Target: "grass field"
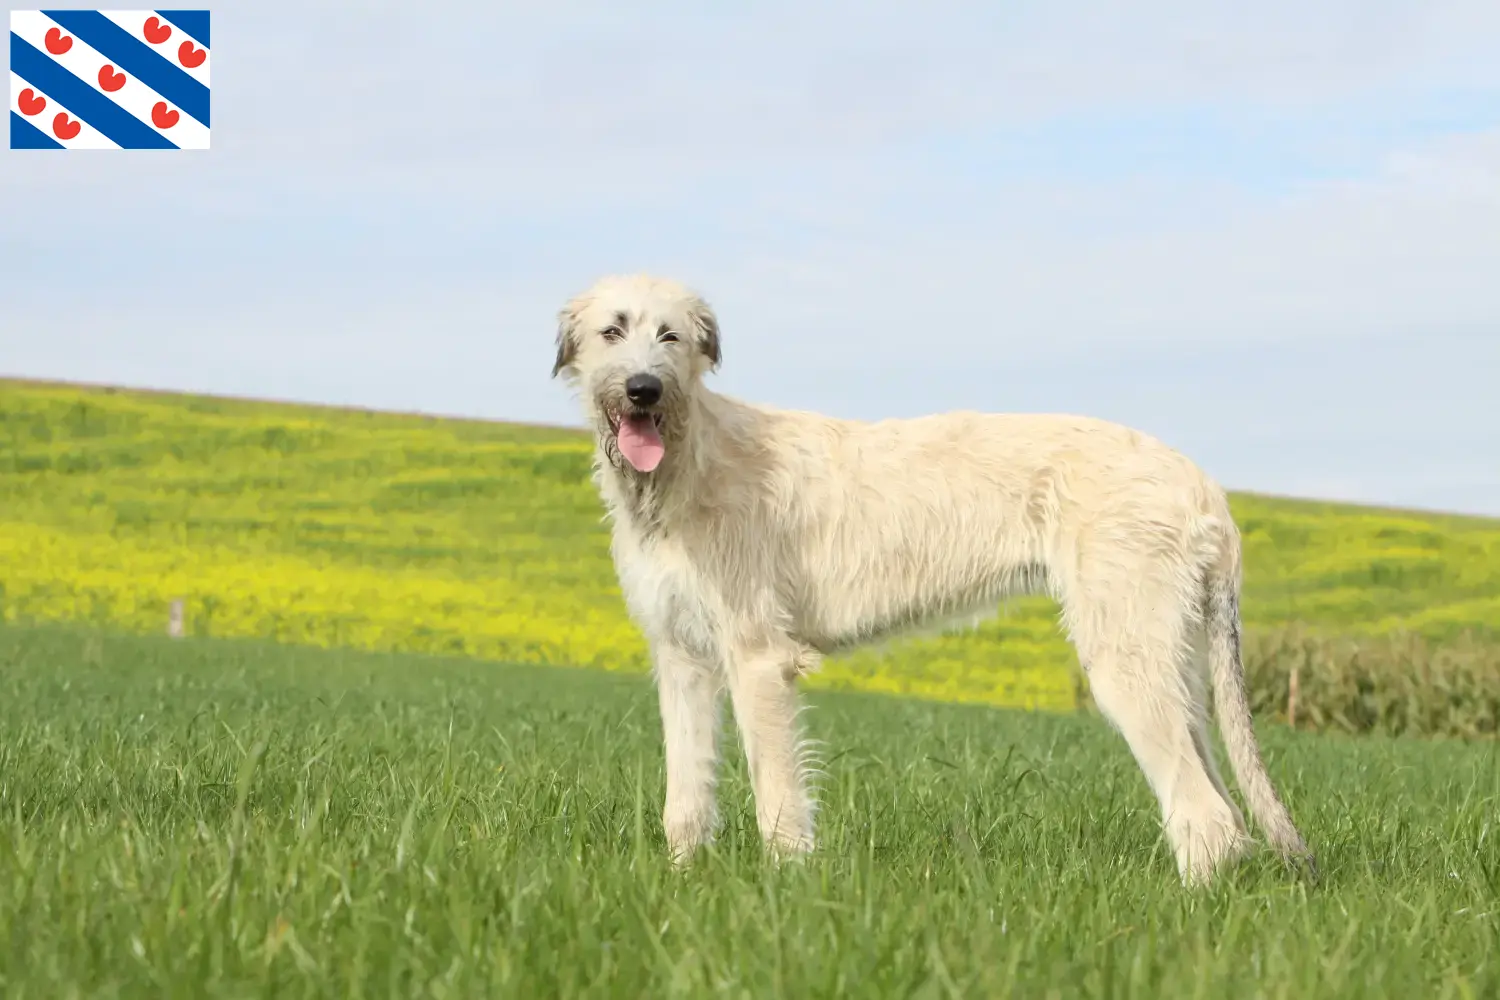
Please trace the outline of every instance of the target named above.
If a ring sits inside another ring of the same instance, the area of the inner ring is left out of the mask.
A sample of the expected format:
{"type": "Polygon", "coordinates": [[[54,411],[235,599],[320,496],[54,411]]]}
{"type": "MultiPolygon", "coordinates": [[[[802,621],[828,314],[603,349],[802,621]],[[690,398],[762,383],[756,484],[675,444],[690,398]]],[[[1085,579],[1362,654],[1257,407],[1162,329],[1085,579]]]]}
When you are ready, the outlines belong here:
{"type": "Polygon", "coordinates": [[[1121,741],[1091,718],[826,692],[815,695],[808,722],[828,745],[819,855],[780,871],[762,862],[740,756],[733,750],[723,792],[727,824],[716,855],[683,875],[668,870],[660,831],[661,761],[653,697],[645,678],[221,640],[110,637],[73,627],[0,627],[0,993],[9,998],[115,997],[654,996],[1473,998],[1500,996],[1500,749],[1494,744],[1335,738],[1262,727],[1270,768],[1321,860],[1323,881],[1307,885],[1261,855],[1206,892],[1182,891],[1159,835],[1152,799],[1121,741]]]}
{"type": "MultiPolygon", "coordinates": [[[[608,555],[600,505],[588,480],[589,442],[578,433],[510,425],[206,398],[0,381],[0,613],[4,619],[91,622],[141,632],[161,632],[171,599],[185,599],[190,631],[203,635],[267,637],[313,645],[463,654],[512,662],[584,665],[630,672],[644,668],[644,645],[624,614],[608,555]]],[[[1487,636],[1500,632],[1500,522],[1237,495],[1232,502],[1247,543],[1245,615],[1252,632],[1290,625],[1315,633],[1354,635],[1411,631],[1441,643],[1465,631],[1487,636]]],[[[1068,708],[1074,704],[1074,655],[1056,631],[1052,601],[1017,601],[1006,616],[973,632],[905,641],[832,659],[811,684],[1021,706],[1068,708]]]]}

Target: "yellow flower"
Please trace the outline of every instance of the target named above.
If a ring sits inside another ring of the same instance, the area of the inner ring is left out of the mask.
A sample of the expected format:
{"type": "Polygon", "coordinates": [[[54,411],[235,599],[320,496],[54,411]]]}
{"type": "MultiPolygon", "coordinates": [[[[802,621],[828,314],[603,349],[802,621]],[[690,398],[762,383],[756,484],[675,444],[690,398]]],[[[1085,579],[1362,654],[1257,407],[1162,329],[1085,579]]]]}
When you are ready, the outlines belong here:
{"type": "MultiPolygon", "coordinates": [[[[0,382],[0,615],[6,620],[94,621],[140,632],[163,632],[172,601],[183,600],[188,634],[271,638],[310,645],[449,653],[522,663],[583,665],[626,672],[646,669],[647,646],[624,613],[589,472],[589,443],[576,432],[226,400],[0,382]]],[[[1445,631],[1476,623],[1500,624],[1495,531],[1405,515],[1330,513],[1261,498],[1235,497],[1248,548],[1246,611],[1274,624],[1299,618],[1445,631]]],[[[1054,709],[1073,706],[1076,659],[1056,627],[1053,602],[1029,598],[974,632],[914,639],[829,659],[810,685],[1054,709]]]]}

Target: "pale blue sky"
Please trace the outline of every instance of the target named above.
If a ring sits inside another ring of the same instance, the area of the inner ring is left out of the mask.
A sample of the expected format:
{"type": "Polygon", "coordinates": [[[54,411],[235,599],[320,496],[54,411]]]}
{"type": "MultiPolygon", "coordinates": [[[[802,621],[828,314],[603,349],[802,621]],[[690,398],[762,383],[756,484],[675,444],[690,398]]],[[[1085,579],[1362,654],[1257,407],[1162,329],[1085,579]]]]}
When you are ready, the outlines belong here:
{"type": "Polygon", "coordinates": [[[726,365],[715,384],[747,398],[865,418],[963,408],[1079,411],[1127,421],[1168,439],[1231,487],[1500,514],[1500,5],[1493,1],[1241,3],[757,3],[738,13],[707,3],[449,3],[430,6],[312,2],[213,4],[214,144],[209,154],[4,152],[0,173],[0,373],[576,424],[573,400],[549,376],[555,310],[603,271],[658,270],[698,286],[722,316],[726,365]]]}

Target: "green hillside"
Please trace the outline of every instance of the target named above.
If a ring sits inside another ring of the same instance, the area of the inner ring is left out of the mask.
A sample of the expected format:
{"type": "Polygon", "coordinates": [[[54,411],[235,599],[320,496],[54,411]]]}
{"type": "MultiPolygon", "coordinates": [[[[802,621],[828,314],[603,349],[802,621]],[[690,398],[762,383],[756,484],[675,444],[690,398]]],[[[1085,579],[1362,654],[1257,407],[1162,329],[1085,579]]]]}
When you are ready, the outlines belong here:
{"type": "MultiPolygon", "coordinates": [[[[131,631],[160,632],[173,598],[185,600],[188,630],[199,634],[270,637],[313,645],[455,653],[516,662],[587,665],[622,671],[644,668],[644,644],[624,615],[608,555],[601,507],[588,480],[589,442],[577,431],[193,396],[0,381],[0,606],[5,620],[89,621],[131,631]]],[[[1435,641],[1500,632],[1500,522],[1238,494],[1232,501],[1248,547],[1244,614],[1252,631],[1291,625],[1332,636],[1412,631],[1435,641]]],[[[904,641],[831,660],[813,684],[1025,706],[1064,707],[1073,704],[1073,654],[1056,632],[1052,602],[1031,598],[974,632],[904,641]]]]}

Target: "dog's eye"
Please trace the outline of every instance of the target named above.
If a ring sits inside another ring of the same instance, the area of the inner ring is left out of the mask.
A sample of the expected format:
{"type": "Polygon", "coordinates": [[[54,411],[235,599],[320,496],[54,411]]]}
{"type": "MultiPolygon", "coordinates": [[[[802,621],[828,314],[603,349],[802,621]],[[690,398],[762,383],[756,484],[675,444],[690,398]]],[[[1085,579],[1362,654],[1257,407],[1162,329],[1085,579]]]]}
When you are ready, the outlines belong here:
{"type": "Polygon", "coordinates": [[[601,332],[601,336],[607,341],[617,341],[623,338],[624,334],[618,327],[609,327],[601,332]]]}
{"type": "Polygon", "coordinates": [[[659,341],[665,343],[675,343],[679,342],[680,338],[678,334],[669,330],[659,334],[659,341]]]}

